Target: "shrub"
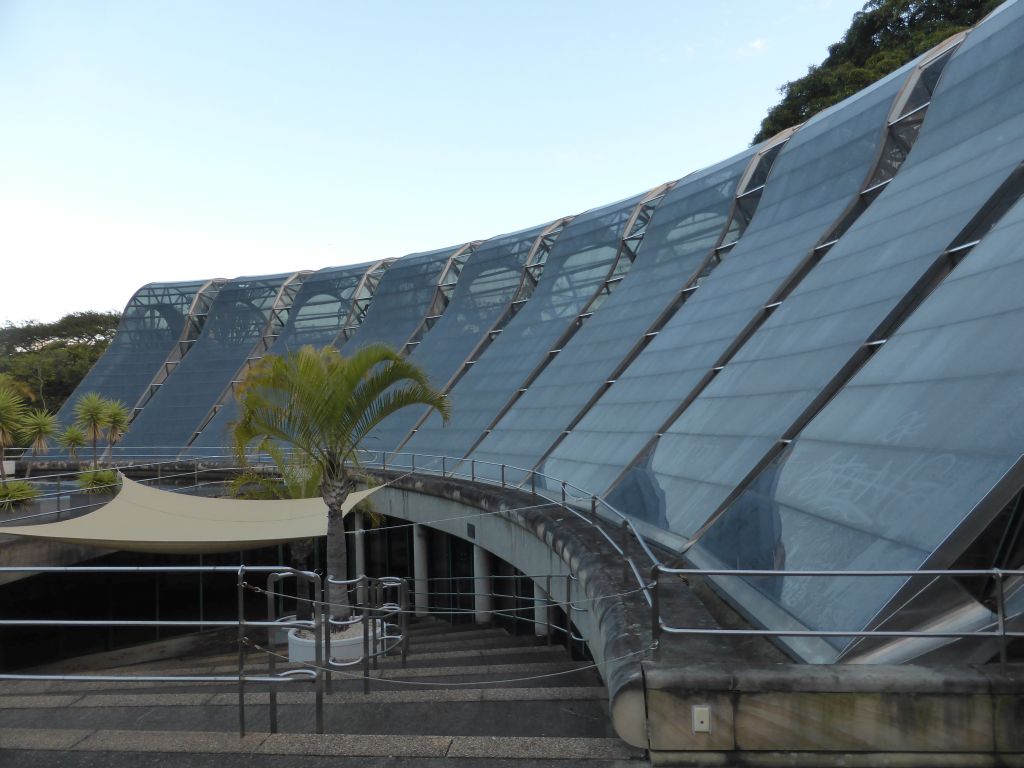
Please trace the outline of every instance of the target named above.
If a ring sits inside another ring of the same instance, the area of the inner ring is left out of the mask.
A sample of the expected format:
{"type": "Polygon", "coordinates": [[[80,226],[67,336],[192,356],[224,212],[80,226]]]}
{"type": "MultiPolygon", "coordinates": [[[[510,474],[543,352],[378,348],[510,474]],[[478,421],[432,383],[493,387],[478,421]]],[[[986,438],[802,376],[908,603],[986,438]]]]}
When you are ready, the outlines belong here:
{"type": "Polygon", "coordinates": [[[10,480],[4,485],[0,485],[0,510],[8,511],[20,504],[35,498],[39,495],[39,490],[29,483],[21,480],[10,480]]]}
{"type": "Polygon", "coordinates": [[[115,490],[119,485],[119,481],[118,474],[113,470],[92,470],[81,473],[78,477],[78,481],[80,489],[87,493],[99,493],[108,490],[115,490]]]}

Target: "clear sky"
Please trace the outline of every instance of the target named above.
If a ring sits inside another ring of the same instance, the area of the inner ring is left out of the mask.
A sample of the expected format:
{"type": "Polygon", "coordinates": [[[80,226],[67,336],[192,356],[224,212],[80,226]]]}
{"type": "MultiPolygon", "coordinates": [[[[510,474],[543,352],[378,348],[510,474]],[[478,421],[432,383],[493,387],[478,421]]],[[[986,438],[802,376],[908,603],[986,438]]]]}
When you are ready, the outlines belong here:
{"type": "Polygon", "coordinates": [[[76,310],[119,310],[144,282],[262,274],[358,262],[487,238],[614,201],[726,158],[747,146],[782,84],[803,74],[843,32],[863,0],[760,0],[607,2],[603,0],[381,0],[377,2],[220,0],[0,0],[0,321],[51,320],[76,310]]]}

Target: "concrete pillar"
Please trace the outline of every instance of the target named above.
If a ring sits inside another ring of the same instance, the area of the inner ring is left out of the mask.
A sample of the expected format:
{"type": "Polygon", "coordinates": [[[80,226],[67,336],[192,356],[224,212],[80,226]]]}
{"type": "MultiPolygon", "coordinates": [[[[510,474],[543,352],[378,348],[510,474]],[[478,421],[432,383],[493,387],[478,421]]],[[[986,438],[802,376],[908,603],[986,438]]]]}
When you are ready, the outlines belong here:
{"type": "Polygon", "coordinates": [[[415,524],[413,528],[413,570],[414,576],[415,612],[417,616],[426,616],[428,612],[428,596],[429,592],[428,577],[428,529],[423,525],[415,524]]]}
{"type": "Polygon", "coordinates": [[[547,592],[541,587],[539,582],[534,581],[534,618],[535,635],[539,637],[546,637],[550,631],[548,623],[548,610],[549,596],[547,592]]]}
{"type": "MultiPolygon", "coordinates": [[[[366,560],[364,526],[363,514],[359,512],[352,512],[352,525],[354,533],[354,541],[355,577],[366,575],[366,560]]],[[[365,584],[358,584],[356,592],[356,599],[358,603],[365,604],[367,600],[367,590],[365,584]]]]}
{"type": "Polygon", "coordinates": [[[473,545],[474,598],[475,620],[477,624],[485,624],[490,622],[493,609],[493,586],[491,554],[479,545],[473,545]]]}

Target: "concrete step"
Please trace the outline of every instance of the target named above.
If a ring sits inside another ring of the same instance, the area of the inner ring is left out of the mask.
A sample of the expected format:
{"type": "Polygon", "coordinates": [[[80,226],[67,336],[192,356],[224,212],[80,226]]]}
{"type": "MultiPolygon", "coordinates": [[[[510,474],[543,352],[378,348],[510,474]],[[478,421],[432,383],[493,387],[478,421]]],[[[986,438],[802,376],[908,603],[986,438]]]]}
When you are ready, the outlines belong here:
{"type": "Polygon", "coordinates": [[[452,765],[452,759],[463,759],[463,764],[488,768],[538,768],[555,765],[567,767],[600,765],[604,768],[638,768],[642,754],[618,740],[605,738],[517,737],[386,736],[359,734],[285,734],[250,733],[243,739],[229,733],[205,732],[132,731],[95,729],[11,729],[0,733],[0,764],[31,768],[51,768],[72,765],[88,768],[138,768],[154,766],[188,766],[192,768],[231,768],[247,766],[258,768],[379,768],[438,768],[452,765]]]}
{"type": "MultiPolygon", "coordinates": [[[[517,701],[499,700],[457,701],[427,697],[425,701],[326,702],[324,710],[325,731],[336,733],[512,737],[541,736],[569,738],[606,738],[614,736],[606,712],[607,702],[591,699],[532,699],[527,706],[517,701]]],[[[115,697],[105,697],[114,700],[101,706],[71,706],[62,708],[59,717],[59,727],[73,729],[208,731],[236,733],[239,724],[237,707],[225,704],[201,704],[200,697],[182,698],[176,705],[142,706],[135,699],[132,706],[120,706],[115,697]]],[[[279,728],[281,732],[308,733],[314,729],[315,717],[313,701],[300,703],[278,703],[279,728]]],[[[5,708],[0,711],[0,730],[39,727],[42,713],[34,708],[5,708]]],[[[247,729],[260,732],[269,731],[269,710],[267,706],[247,706],[245,713],[247,729]]]]}

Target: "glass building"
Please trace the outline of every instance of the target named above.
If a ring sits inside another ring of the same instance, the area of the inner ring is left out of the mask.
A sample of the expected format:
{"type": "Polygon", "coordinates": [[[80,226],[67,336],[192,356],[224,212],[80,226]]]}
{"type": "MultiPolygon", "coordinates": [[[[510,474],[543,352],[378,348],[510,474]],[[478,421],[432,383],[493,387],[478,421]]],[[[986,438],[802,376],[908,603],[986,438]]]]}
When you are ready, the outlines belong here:
{"type": "MultiPolygon", "coordinates": [[[[370,343],[388,343],[419,364],[452,401],[452,423],[412,408],[380,424],[365,447],[404,467],[416,452],[514,483],[568,484],[605,498],[650,537],[699,568],[775,570],[777,576],[716,578],[718,591],[749,620],[770,628],[857,631],[867,628],[987,628],[995,622],[993,585],[969,579],[918,577],[815,578],[786,575],[801,570],[919,570],[958,567],[1019,567],[1024,560],[1024,332],[1024,2],[1016,2],[804,124],[713,166],[611,204],[514,233],[382,262],[273,276],[147,285],[131,299],[113,344],[79,388],[122,400],[134,408],[134,419],[119,449],[122,455],[218,455],[234,413],[233,387],[253,360],[308,344],[335,344],[343,354],[370,343]]],[[[945,659],[964,652],[952,641],[910,644],[837,638],[787,638],[786,651],[806,662],[945,659]]],[[[1024,584],[1005,582],[1005,602],[1017,622],[1024,607],[1024,584]]]]}

